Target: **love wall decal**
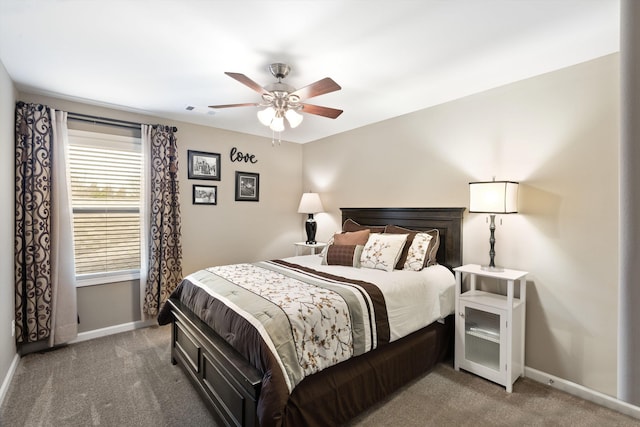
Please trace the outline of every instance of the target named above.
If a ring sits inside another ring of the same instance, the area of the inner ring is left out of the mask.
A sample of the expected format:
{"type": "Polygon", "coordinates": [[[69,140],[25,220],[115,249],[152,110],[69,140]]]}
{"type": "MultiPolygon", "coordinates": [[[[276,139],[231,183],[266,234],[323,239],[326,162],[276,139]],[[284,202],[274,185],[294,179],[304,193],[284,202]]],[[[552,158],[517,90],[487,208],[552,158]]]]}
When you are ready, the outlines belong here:
{"type": "Polygon", "coordinates": [[[256,159],[254,154],[246,153],[244,153],[240,151],[235,147],[233,147],[230,152],[230,158],[232,162],[242,162],[255,164],[259,161],[256,159]]]}

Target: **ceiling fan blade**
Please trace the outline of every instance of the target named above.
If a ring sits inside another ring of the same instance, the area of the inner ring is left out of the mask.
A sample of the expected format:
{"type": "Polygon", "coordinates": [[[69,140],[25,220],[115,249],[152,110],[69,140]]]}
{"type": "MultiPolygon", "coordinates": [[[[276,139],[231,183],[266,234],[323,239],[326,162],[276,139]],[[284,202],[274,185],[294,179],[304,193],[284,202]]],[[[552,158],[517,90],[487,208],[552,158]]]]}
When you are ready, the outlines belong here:
{"type": "Polygon", "coordinates": [[[226,72],[224,73],[257,92],[261,94],[267,94],[270,93],[261,86],[254,81],[249,78],[245,75],[240,73],[226,72]]]}
{"type": "Polygon", "coordinates": [[[228,108],[237,107],[254,106],[258,106],[260,104],[256,103],[241,103],[239,104],[233,104],[217,105],[213,105],[209,106],[209,108],[218,109],[228,108]]]}
{"type": "Polygon", "coordinates": [[[308,104],[302,104],[302,112],[321,116],[329,118],[334,119],[342,114],[343,110],[320,106],[308,104]]]}
{"type": "Polygon", "coordinates": [[[328,77],[323,79],[304,87],[295,91],[290,95],[296,95],[302,99],[307,99],[328,93],[336,91],[342,88],[334,81],[328,77]]]}

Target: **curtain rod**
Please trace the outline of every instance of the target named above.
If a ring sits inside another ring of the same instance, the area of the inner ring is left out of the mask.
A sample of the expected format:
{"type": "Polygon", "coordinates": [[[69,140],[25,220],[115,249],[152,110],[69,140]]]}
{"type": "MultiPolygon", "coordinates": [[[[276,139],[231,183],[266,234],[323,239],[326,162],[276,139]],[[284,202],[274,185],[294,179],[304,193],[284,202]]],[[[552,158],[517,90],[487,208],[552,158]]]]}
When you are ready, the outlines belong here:
{"type": "MultiPolygon", "coordinates": [[[[140,130],[141,126],[141,123],[139,123],[128,121],[97,116],[89,115],[78,113],[68,112],[67,117],[68,119],[101,125],[112,126],[123,128],[133,129],[140,130]]],[[[173,132],[177,132],[177,128],[172,126],[173,132]]]]}

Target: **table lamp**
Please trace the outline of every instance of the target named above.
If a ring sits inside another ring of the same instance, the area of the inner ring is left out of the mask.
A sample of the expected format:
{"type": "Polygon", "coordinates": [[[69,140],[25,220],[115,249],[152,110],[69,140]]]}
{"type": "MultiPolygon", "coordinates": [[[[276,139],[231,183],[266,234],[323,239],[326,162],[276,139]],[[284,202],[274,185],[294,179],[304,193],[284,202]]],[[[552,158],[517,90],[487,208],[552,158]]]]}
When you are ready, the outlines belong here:
{"type": "Polygon", "coordinates": [[[469,182],[470,200],[470,213],[487,213],[490,217],[490,264],[481,266],[483,270],[499,272],[505,269],[495,266],[495,218],[496,214],[506,214],[517,213],[518,186],[518,182],[508,181],[494,181],[484,182],[469,182]]]}
{"type": "Polygon", "coordinates": [[[303,193],[298,209],[298,213],[308,214],[308,217],[305,223],[305,228],[307,236],[306,244],[316,244],[315,237],[317,228],[317,224],[313,216],[316,213],[323,212],[323,207],[318,193],[310,193],[303,193]]]}

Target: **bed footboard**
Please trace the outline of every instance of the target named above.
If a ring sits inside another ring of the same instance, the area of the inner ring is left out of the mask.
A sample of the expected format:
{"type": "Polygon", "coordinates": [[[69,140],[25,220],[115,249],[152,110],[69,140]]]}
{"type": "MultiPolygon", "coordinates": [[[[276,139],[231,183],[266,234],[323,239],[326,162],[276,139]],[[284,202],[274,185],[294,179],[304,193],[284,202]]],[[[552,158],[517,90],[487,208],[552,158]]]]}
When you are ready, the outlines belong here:
{"type": "Polygon", "coordinates": [[[172,363],[180,365],[205,400],[207,405],[222,424],[240,426],[258,426],[256,410],[262,379],[258,371],[212,331],[210,327],[200,320],[177,300],[170,299],[166,302],[171,305],[171,311],[173,315],[171,353],[172,363]]]}

